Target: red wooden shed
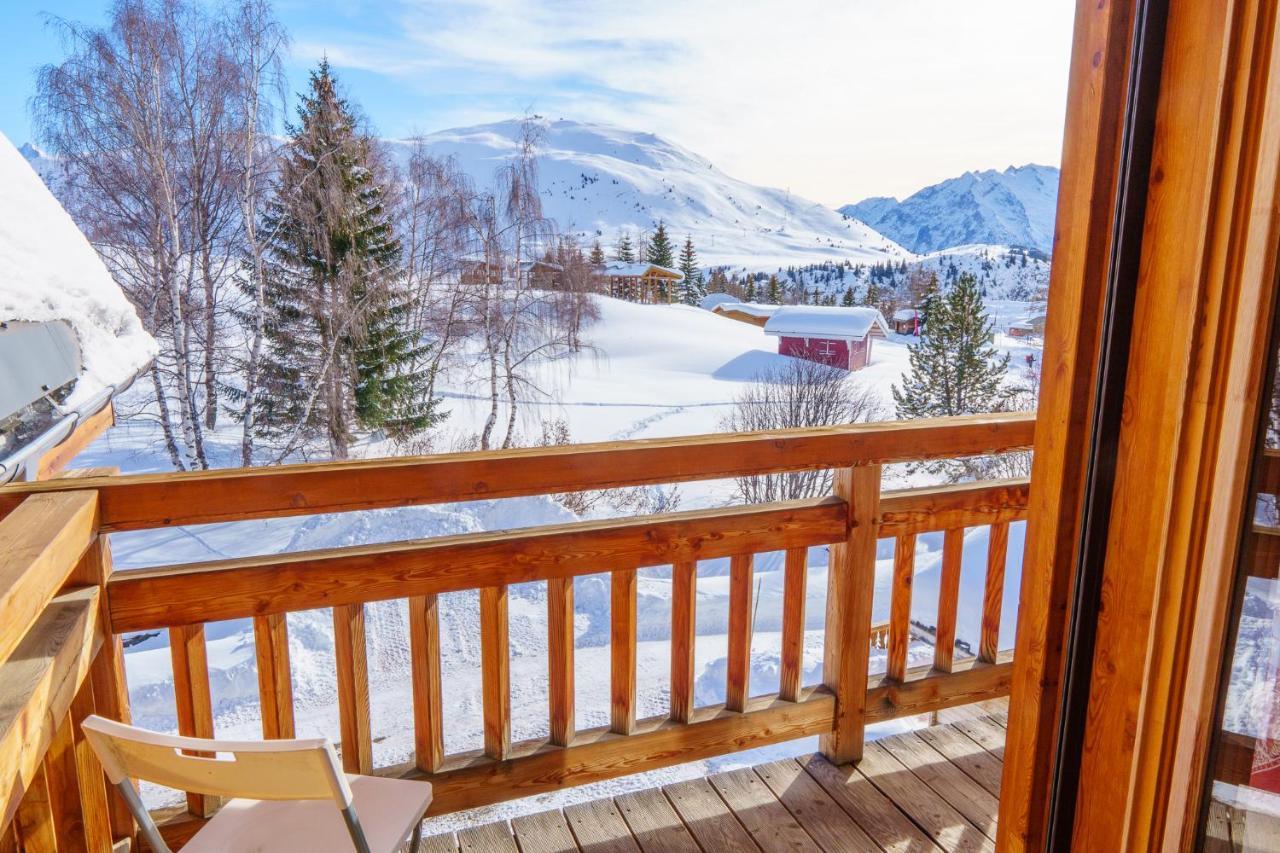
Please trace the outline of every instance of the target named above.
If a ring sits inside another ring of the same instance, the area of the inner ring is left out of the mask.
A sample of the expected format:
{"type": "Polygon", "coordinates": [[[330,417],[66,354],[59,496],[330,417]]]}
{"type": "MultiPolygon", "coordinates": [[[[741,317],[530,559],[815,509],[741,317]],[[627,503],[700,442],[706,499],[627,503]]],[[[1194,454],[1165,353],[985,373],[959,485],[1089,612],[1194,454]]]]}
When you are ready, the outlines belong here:
{"type": "Polygon", "coordinates": [[[880,311],[866,307],[786,306],[777,310],[764,326],[765,333],[779,338],[779,353],[850,370],[859,370],[869,363],[871,355],[871,338],[888,336],[888,327],[880,311]]]}

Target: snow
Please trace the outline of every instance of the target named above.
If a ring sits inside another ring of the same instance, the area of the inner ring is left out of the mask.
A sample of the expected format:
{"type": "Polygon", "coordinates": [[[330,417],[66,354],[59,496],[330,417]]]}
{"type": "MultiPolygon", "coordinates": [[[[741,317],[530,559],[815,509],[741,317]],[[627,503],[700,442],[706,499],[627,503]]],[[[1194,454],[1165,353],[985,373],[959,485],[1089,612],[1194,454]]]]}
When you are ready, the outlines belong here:
{"type": "Polygon", "coordinates": [[[771,317],[781,306],[770,304],[728,301],[718,303],[716,309],[725,312],[733,312],[761,318],[771,317]]]}
{"type": "Polygon", "coordinates": [[[656,264],[644,263],[611,262],[605,265],[604,269],[605,275],[620,277],[641,277],[654,270],[671,274],[677,276],[683,281],[683,274],[678,270],[656,264]]]}
{"type": "Polygon", "coordinates": [[[773,336],[786,336],[862,340],[875,329],[885,336],[889,336],[889,329],[880,311],[869,307],[795,306],[783,306],[772,315],[764,327],[765,334],[773,336]]]}
{"type": "Polygon", "coordinates": [[[919,315],[919,311],[914,308],[902,308],[894,312],[893,317],[894,321],[908,321],[915,320],[919,315]]]}
{"type": "Polygon", "coordinates": [[[714,310],[717,306],[734,303],[738,301],[734,296],[726,293],[709,293],[700,300],[698,307],[710,311],[714,310]]]}
{"type": "Polygon", "coordinates": [[[38,322],[64,320],[74,329],[86,368],[64,405],[70,409],[91,398],[105,388],[127,382],[151,361],[158,349],[155,341],[143,328],[138,315],[110,275],[101,259],[25,158],[6,137],[0,134],[0,321],[20,320],[38,322]]]}

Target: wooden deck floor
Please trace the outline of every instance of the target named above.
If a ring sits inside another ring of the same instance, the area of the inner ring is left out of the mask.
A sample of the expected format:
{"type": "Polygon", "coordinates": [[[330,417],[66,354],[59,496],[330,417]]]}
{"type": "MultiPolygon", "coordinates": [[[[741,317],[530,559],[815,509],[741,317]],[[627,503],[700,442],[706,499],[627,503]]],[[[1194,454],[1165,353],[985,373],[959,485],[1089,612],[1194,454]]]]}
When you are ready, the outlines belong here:
{"type": "Polygon", "coordinates": [[[818,755],[780,761],[502,821],[428,838],[423,851],[484,851],[488,853],[551,853],[580,850],[589,853],[717,853],[721,851],[929,851],[993,851],[1008,704],[987,703],[943,713],[939,725],[867,743],[862,763],[855,767],[836,767],[818,755]]]}

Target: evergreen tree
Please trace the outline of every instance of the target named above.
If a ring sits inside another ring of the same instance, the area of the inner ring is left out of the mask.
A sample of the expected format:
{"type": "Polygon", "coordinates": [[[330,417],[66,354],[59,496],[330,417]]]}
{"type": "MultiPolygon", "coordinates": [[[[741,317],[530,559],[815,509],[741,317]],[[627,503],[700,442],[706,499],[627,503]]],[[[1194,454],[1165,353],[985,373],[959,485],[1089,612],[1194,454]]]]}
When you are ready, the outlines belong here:
{"type": "Polygon", "coordinates": [[[702,283],[702,277],[697,264],[697,255],[691,236],[687,236],[680,255],[679,269],[685,277],[682,283],[681,301],[689,305],[697,305],[705,293],[702,283]]]}
{"type": "Polygon", "coordinates": [[[620,236],[615,248],[615,256],[617,261],[628,263],[632,263],[636,260],[630,237],[628,233],[623,231],[620,236]]]}
{"type": "Polygon", "coordinates": [[[675,268],[674,248],[667,234],[664,223],[659,221],[652,239],[649,244],[645,260],[649,263],[668,268],[675,268]]]}
{"type": "Polygon", "coordinates": [[[606,260],[605,253],[598,239],[593,244],[589,261],[593,267],[604,267],[606,260]]]}
{"type": "Polygon", "coordinates": [[[909,344],[910,373],[900,390],[895,384],[892,391],[899,419],[960,415],[998,411],[1007,407],[1009,394],[1003,383],[1008,372],[1009,356],[999,354],[994,346],[994,324],[984,310],[976,279],[966,272],[945,295],[934,300],[929,321],[917,343],[909,344]]]}
{"type": "Polygon", "coordinates": [[[375,174],[370,138],[359,131],[347,103],[338,94],[327,61],[310,75],[310,88],[298,109],[299,124],[290,127],[277,185],[264,218],[263,233],[271,235],[264,281],[266,314],[259,425],[262,434],[286,438],[286,450],[323,436],[333,457],[345,458],[357,427],[404,435],[424,429],[441,419],[436,400],[426,398],[430,377],[424,366],[429,349],[411,327],[413,301],[401,284],[401,249],[386,202],[384,186],[375,174]]]}
{"type": "Polygon", "coordinates": [[[844,292],[841,302],[841,305],[845,307],[855,307],[855,299],[852,287],[848,287],[844,292]]]}
{"type": "Polygon", "coordinates": [[[757,291],[754,277],[749,276],[746,280],[745,291],[745,301],[750,302],[756,301],[757,297],[757,291]]]}
{"type": "Polygon", "coordinates": [[[772,304],[777,305],[781,304],[782,300],[782,293],[780,283],[776,275],[771,275],[768,282],[767,297],[767,301],[772,304]]]}

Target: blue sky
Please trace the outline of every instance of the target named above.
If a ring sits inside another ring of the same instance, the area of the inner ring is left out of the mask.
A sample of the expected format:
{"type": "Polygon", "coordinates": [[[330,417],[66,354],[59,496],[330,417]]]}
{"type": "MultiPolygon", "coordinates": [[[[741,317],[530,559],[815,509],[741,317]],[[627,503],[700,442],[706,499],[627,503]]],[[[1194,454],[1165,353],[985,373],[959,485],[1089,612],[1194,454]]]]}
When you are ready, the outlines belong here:
{"type": "MultiPolygon", "coordinates": [[[[288,67],[292,91],[304,86],[306,70],[326,54],[378,133],[393,137],[504,118],[530,111],[553,117],[605,122],[655,132],[706,156],[730,174],[835,205],[871,195],[901,195],[962,171],[1034,162],[1058,164],[1074,2],[1060,0],[651,0],[643,4],[610,0],[275,0],[276,11],[294,39],[288,67]]],[[[1,0],[0,23],[6,49],[0,52],[0,129],[18,144],[33,137],[27,110],[35,68],[61,57],[58,37],[43,22],[44,13],[101,23],[110,0],[1,0]]]]}

